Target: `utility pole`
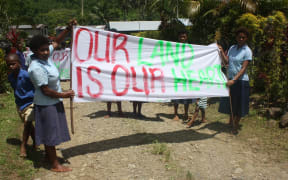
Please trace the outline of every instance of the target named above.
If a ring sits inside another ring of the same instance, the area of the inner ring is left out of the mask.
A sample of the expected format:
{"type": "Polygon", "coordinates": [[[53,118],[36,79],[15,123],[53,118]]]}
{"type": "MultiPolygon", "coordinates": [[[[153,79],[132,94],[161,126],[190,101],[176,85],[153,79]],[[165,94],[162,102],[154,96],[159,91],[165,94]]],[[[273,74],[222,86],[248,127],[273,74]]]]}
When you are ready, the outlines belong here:
{"type": "Polygon", "coordinates": [[[83,1],[85,0],[81,0],[81,14],[82,18],[84,14],[83,1]]]}
{"type": "Polygon", "coordinates": [[[177,16],[177,20],[178,18],[178,0],[177,0],[176,10],[177,16]]]}

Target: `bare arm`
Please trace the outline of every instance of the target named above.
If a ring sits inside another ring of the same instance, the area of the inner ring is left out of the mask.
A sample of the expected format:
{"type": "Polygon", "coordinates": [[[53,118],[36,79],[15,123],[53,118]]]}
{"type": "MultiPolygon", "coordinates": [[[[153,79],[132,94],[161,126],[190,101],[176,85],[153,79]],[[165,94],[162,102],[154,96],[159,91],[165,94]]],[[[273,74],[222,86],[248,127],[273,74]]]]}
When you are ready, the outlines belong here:
{"type": "Polygon", "coordinates": [[[58,92],[48,87],[48,85],[45,85],[40,87],[43,94],[52,98],[67,98],[74,97],[75,94],[73,90],[69,90],[65,92],[58,92]]]}
{"type": "Polygon", "coordinates": [[[74,19],[70,21],[65,29],[66,30],[64,30],[58,35],[53,43],[52,42],[53,48],[59,47],[58,46],[64,39],[67,35],[72,29],[73,25],[76,25],[77,23],[78,22],[74,19]]]}
{"type": "Polygon", "coordinates": [[[229,80],[226,85],[229,86],[233,85],[235,82],[237,80],[244,74],[248,66],[249,62],[248,60],[245,60],[242,65],[242,68],[240,70],[234,78],[233,80],[229,80]]]}
{"type": "Polygon", "coordinates": [[[222,59],[223,61],[224,59],[224,63],[227,64],[228,64],[229,59],[227,55],[225,53],[221,45],[218,44],[218,47],[220,51],[220,55],[222,59]]]}

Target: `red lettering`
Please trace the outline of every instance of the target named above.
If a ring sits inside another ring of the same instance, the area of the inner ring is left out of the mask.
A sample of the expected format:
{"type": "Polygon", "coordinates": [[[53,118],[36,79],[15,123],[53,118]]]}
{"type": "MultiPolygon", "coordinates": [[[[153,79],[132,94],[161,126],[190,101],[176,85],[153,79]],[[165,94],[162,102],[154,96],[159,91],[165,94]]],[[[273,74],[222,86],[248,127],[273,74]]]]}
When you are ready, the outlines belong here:
{"type": "Polygon", "coordinates": [[[101,82],[93,77],[91,74],[91,71],[94,70],[98,72],[98,75],[101,71],[98,67],[94,66],[89,66],[87,70],[87,72],[89,79],[97,84],[98,84],[99,88],[99,92],[95,94],[92,94],[90,90],[90,87],[89,86],[85,87],[87,88],[87,93],[91,96],[89,97],[95,98],[100,97],[98,96],[102,95],[103,91],[103,86],[101,82]]]}
{"type": "Polygon", "coordinates": [[[163,94],[165,91],[165,87],[164,76],[163,71],[159,68],[149,68],[149,72],[150,71],[152,77],[151,78],[151,86],[152,92],[155,92],[155,80],[157,80],[161,81],[161,89],[163,94]],[[156,71],[159,71],[160,72],[160,76],[156,77],[155,74],[156,71]]]}
{"type": "Polygon", "coordinates": [[[105,58],[102,58],[98,57],[98,46],[99,42],[98,41],[99,37],[99,33],[97,30],[95,33],[95,48],[94,53],[95,51],[94,59],[101,62],[102,61],[106,60],[107,63],[109,63],[109,56],[110,40],[110,35],[108,32],[107,36],[106,43],[105,58]]]}
{"type": "Polygon", "coordinates": [[[112,89],[113,93],[117,96],[122,96],[126,94],[127,94],[130,83],[129,85],[130,80],[129,82],[130,75],[128,69],[121,65],[115,65],[112,72],[111,77],[112,89]],[[125,89],[121,92],[118,92],[116,89],[116,74],[119,68],[121,68],[123,71],[124,69],[126,81],[125,85],[125,89]]]}
{"type": "Polygon", "coordinates": [[[85,28],[80,28],[82,29],[77,30],[76,34],[74,40],[75,38],[74,42],[75,44],[73,52],[74,52],[74,55],[76,59],[77,60],[81,63],[82,63],[90,59],[92,54],[93,44],[93,38],[92,34],[89,30],[85,28]],[[80,57],[79,57],[77,49],[78,49],[78,42],[79,36],[81,32],[82,31],[86,31],[88,32],[90,37],[90,41],[88,55],[85,61],[85,59],[80,59],[80,57]]]}
{"type": "Polygon", "coordinates": [[[63,51],[62,54],[62,56],[61,61],[62,61],[68,56],[68,52],[67,51],[63,51]]]}
{"type": "Polygon", "coordinates": [[[123,34],[119,34],[115,33],[113,37],[113,42],[112,57],[112,64],[114,64],[115,63],[116,51],[121,50],[123,50],[125,54],[127,63],[130,63],[129,56],[129,54],[126,48],[125,48],[127,41],[128,37],[127,36],[123,34]],[[117,46],[116,47],[117,43],[117,39],[121,37],[123,37],[123,41],[117,46]]]}
{"type": "Polygon", "coordinates": [[[57,61],[59,61],[60,57],[59,59],[60,53],[59,52],[55,52],[55,54],[54,52],[52,58],[54,62],[57,61]],[[55,58],[55,56],[56,56],[56,57],[55,58]]]}
{"type": "Polygon", "coordinates": [[[81,67],[77,67],[76,69],[77,73],[77,88],[78,96],[79,98],[83,98],[83,94],[82,83],[82,72],[81,67]]]}
{"type": "Polygon", "coordinates": [[[131,67],[132,75],[132,80],[133,90],[136,92],[144,92],[144,90],[142,89],[137,88],[136,75],[136,73],[134,67],[131,67]]]}
{"type": "Polygon", "coordinates": [[[144,73],[143,77],[144,85],[144,89],[146,96],[149,95],[150,91],[149,92],[148,79],[148,74],[144,66],[142,68],[143,75],[144,73]]]}

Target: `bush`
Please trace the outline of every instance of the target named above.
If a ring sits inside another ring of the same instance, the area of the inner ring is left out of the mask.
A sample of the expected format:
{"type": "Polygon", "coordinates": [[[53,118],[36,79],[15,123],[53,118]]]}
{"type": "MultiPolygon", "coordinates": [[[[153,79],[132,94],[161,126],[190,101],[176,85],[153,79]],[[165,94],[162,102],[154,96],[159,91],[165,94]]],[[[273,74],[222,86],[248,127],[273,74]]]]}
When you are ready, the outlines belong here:
{"type": "Polygon", "coordinates": [[[4,58],[5,55],[3,50],[1,48],[0,50],[0,93],[2,93],[6,92],[10,88],[9,84],[7,80],[7,68],[4,58]]]}
{"type": "Polygon", "coordinates": [[[141,37],[155,39],[160,39],[160,31],[143,31],[145,32],[132,33],[131,35],[139,37],[141,37]]]}
{"type": "Polygon", "coordinates": [[[186,30],[185,27],[185,26],[182,22],[177,19],[172,19],[169,21],[162,21],[159,27],[160,33],[160,39],[168,41],[172,41],[177,42],[178,40],[178,36],[179,32],[186,30]]]}

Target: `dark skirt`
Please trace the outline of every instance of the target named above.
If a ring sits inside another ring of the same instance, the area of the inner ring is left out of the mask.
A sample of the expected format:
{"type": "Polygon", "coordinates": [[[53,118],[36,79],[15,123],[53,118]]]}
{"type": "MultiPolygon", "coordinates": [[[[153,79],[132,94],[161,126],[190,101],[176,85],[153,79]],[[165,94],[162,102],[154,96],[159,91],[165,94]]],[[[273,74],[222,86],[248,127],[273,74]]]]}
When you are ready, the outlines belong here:
{"type": "MultiPolygon", "coordinates": [[[[237,80],[230,88],[231,99],[233,114],[234,116],[238,116],[243,117],[249,113],[249,92],[250,90],[249,81],[247,81],[237,80]]],[[[222,97],[220,101],[218,112],[226,114],[231,114],[230,104],[230,100],[229,97],[222,97]]]]}
{"type": "Polygon", "coordinates": [[[70,140],[69,130],[68,129],[65,112],[64,107],[62,102],[59,102],[59,103],[52,105],[45,106],[35,105],[35,136],[36,144],[38,147],[41,143],[42,144],[50,146],[55,146],[70,140]]]}
{"type": "Polygon", "coordinates": [[[191,104],[197,101],[195,100],[197,99],[174,99],[170,101],[176,104],[191,104]]]}

